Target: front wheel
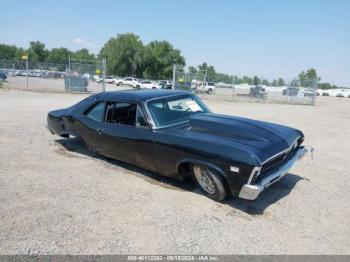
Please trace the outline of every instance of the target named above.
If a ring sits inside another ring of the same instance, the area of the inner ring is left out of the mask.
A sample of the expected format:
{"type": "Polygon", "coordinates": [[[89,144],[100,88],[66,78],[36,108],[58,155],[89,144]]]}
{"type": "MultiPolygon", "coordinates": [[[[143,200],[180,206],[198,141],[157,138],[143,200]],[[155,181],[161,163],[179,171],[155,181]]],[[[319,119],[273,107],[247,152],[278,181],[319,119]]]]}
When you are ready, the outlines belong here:
{"type": "Polygon", "coordinates": [[[197,165],[193,165],[192,170],[196,181],[199,186],[206,195],[208,197],[212,199],[217,201],[221,201],[225,199],[227,194],[221,177],[213,170],[209,168],[203,166],[197,165]]]}

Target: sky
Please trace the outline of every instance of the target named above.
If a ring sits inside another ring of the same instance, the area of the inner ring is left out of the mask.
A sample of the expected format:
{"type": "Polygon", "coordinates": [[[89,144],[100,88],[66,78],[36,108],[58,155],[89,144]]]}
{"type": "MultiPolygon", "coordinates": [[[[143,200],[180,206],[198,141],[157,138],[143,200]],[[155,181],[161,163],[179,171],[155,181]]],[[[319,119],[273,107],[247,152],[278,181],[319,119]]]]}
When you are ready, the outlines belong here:
{"type": "Polygon", "coordinates": [[[215,0],[124,0],[83,0],[43,0],[13,1],[1,1],[0,29],[0,43],[13,44],[27,48],[30,41],[40,41],[45,43],[47,48],[59,47],[63,46],[75,50],[85,47],[96,54],[108,39],[122,33],[132,32],[138,35],[145,44],[154,40],[167,40],[180,50],[186,59],[187,66],[200,64],[204,62],[214,66],[218,72],[239,75],[256,75],[270,80],[279,77],[290,79],[296,76],[301,71],[311,67],[315,68],[324,82],[350,87],[350,0],[215,0]]]}

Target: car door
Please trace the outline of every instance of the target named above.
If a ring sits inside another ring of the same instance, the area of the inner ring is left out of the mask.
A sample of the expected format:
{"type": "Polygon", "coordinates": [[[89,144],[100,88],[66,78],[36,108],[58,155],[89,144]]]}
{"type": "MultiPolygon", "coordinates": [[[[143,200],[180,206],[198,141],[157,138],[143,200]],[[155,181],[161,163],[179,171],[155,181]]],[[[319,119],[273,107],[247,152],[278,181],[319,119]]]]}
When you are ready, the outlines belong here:
{"type": "Polygon", "coordinates": [[[94,104],[81,115],[77,117],[77,121],[75,121],[74,126],[74,130],[76,130],[87,145],[93,150],[99,152],[99,146],[101,143],[101,138],[99,134],[100,131],[103,130],[105,123],[104,124],[105,111],[106,103],[103,101],[99,101],[94,104]]]}
{"type": "Polygon", "coordinates": [[[155,163],[153,158],[154,142],[154,135],[152,130],[144,119],[142,109],[139,104],[125,101],[107,103],[105,117],[105,121],[103,129],[98,133],[99,139],[97,139],[99,144],[98,147],[101,154],[117,159],[124,162],[137,165],[150,170],[155,171],[155,163]]]}

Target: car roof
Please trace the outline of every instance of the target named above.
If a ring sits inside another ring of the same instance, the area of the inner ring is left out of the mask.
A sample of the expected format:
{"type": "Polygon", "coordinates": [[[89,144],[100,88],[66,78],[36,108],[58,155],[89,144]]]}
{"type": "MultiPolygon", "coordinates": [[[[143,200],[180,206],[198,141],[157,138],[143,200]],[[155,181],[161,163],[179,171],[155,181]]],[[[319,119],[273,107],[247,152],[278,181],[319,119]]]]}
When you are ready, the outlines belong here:
{"type": "Polygon", "coordinates": [[[148,89],[144,90],[134,89],[132,90],[128,90],[114,91],[101,93],[98,95],[98,99],[101,100],[107,100],[111,101],[126,100],[131,101],[144,102],[151,99],[165,97],[174,95],[181,95],[190,94],[192,93],[188,91],[178,90],[166,90],[148,89]]]}

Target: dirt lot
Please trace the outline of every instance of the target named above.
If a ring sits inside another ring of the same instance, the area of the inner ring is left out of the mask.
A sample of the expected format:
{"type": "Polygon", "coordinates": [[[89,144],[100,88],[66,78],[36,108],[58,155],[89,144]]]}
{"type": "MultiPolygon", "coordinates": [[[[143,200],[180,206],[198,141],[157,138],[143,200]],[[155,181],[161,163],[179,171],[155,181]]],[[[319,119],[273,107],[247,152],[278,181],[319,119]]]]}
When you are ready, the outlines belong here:
{"type": "Polygon", "coordinates": [[[350,129],[350,99],[321,97],[315,106],[306,106],[271,104],[237,103],[206,101],[210,108],[216,112],[239,115],[289,125],[303,130],[306,136],[305,144],[315,147],[314,161],[308,156],[296,165],[286,177],[263,193],[258,200],[252,202],[236,199],[229,199],[224,203],[217,203],[205,197],[190,183],[182,183],[162,178],[148,172],[90,154],[78,140],[65,140],[51,134],[45,129],[47,111],[62,108],[82,99],[84,95],[37,93],[2,90],[0,97],[0,254],[39,254],[105,254],[189,254],[283,254],[350,254],[350,210],[348,202],[350,198],[350,141],[347,135],[350,129]]]}

